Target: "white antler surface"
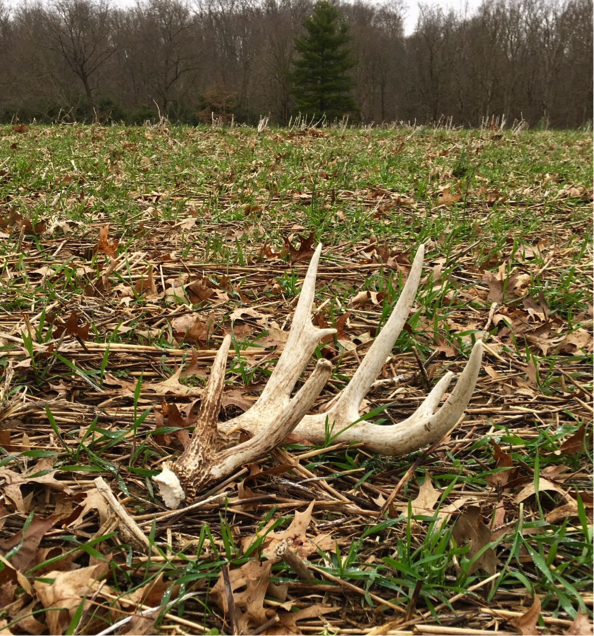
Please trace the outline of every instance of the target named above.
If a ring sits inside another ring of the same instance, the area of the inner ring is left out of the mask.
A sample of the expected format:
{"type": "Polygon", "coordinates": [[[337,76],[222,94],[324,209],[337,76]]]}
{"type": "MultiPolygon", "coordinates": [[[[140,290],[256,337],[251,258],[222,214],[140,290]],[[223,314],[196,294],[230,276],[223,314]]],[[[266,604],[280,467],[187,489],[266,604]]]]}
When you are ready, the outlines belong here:
{"type": "Polygon", "coordinates": [[[226,337],[215,359],[191,443],[174,463],[165,463],[161,474],[153,479],[159,486],[166,505],[175,508],[185,499],[193,499],[199,491],[225,478],[242,465],[259,458],[281,443],[292,430],[316,444],[324,443],[328,431],[342,442],[363,442],[369,450],[385,455],[402,455],[439,440],[459,421],[472,395],[480,369],[482,354],[482,342],[476,342],[469,360],[455,387],[441,408],[437,408],[454,375],[448,372],[438,383],[413,415],[399,423],[383,426],[360,420],[359,406],[381,370],[410,313],[420,281],[424,252],[422,245],[417,252],[407,281],[394,310],[347,387],[334,399],[329,410],[323,414],[305,415],[315,401],[333,369],[327,360],[319,360],[310,378],[291,400],[291,394],[316,347],[324,337],[335,333],[335,329],[319,329],[314,326],[311,319],[317,269],[323,246],[319,245],[313,256],[305,278],[286,346],[265,388],[257,401],[248,411],[234,419],[217,424],[230,339],[226,337]],[[254,435],[247,441],[230,447],[231,433],[240,429],[254,435]]]}

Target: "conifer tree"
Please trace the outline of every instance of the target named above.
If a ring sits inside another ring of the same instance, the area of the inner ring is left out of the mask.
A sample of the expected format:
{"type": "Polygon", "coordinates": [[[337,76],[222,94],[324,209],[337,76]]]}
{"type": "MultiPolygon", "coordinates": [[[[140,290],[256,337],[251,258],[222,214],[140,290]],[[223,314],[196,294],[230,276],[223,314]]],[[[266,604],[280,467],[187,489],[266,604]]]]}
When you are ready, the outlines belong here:
{"type": "Polygon", "coordinates": [[[314,7],[312,15],[304,20],[305,33],[295,40],[295,47],[300,56],[293,64],[293,69],[289,76],[298,111],[303,114],[320,116],[324,114],[329,118],[339,117],[358,110],[350,93],[353,83],[348,71],[355,66],[348,44],[350,39],[348,25],[340,17],[338,9],[327,0],[318,0],[314,7]]]}

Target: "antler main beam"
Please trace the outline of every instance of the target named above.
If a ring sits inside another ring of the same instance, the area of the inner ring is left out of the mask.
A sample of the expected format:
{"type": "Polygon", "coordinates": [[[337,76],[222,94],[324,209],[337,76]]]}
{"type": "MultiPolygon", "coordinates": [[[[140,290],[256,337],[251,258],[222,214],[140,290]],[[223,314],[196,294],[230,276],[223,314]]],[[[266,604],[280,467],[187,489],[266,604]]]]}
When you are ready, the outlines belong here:
{"type": "Polygon", "coordinates": [[[482,354],[482,342],[478,341],[458,382],[444,404],[437,408],[453,377],[453,373],[446,373],[413,415],[398,424],[382,426],[360,420],[359,406],[381,370],[409,315],[419,285],[425,248],[420,247],[397,305],[349,384],[335,399],[327,413],[306,416],[331,373],[331,363],[320,359],[310,378],[291,400],[291,394],[316,347],[325,336],[336,333],[335,329],[319,329],[314,326],[311,319],[317,269],[322,246],[318,245],[307,272],[285,348],[265,388],[257,401],[247,412],[229,421],[217,424],[230,338],[226,337],[215,359],[192,441],[176,462],[164,464],[162,473],[154,478],[168,507],[176,508],[185,499],[193,499],[199,491],[225,478],[240,466],[263,456],[279,444],[293,430],[314,443],[323,443],[329,426],[333,435],[346,442],[363,442],[370,451],[387,455],[402,455],[439,440],[459,421],[472,395],[480,369],[482,354]],[[229,440],[237,429],[246,431],[254,436],[248,441],[229,447],[229,440]]]}

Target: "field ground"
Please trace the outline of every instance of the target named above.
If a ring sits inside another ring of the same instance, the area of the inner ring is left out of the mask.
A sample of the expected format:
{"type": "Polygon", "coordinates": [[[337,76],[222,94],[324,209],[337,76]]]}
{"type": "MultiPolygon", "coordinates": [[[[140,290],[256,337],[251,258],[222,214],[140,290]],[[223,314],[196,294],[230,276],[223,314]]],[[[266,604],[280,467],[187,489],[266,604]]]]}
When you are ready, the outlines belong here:
{"type": "Polygon", "coordinates": [[[241,633],[368,634],[586,634],[592,611],[592,142],[589,132],[456,131],[444,129],[304,130],[202,129],[163,127],[0,127],[0,451],[0,623],[5,633],[241,633]],[[398,421],[411,413],[446,370],[461,371],[475,338],[485,338],[483,369],[464,420],[436,447],[399,458],[378,456],[331,438],[321,449],[295,437],[274,453],[208,494],[228,493],[200,507],[171,515],[153,491],[151,480],[163,458],[179,454],[215,352],[225,333],[234,332],[222,418],[236,416],[259,395],[283,345],[313,244],[324,242],[317,288],[315,323],[338,326],[338,336],[317,351],[335,366],[316,409],[347,383],[397,298],[419,243],[427,246],[424,274],[413,312],[367,401],[377,420],[398,421]],[[101,476],[149,540],[149,548],[127,533],[95,486],[101,476]],[[271,553],[282,537],[291,538],[312,577],[307,582],[271,553]]]}

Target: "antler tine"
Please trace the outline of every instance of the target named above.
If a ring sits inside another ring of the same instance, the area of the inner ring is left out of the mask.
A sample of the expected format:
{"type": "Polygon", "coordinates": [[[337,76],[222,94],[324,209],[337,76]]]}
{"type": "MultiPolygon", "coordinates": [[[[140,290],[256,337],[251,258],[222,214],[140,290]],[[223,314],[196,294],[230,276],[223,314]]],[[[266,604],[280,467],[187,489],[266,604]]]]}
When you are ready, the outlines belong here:
{"type": "Polygon", "coordinates": [[[475,344],[468,362],[453,391],[439,411],[434,412],[453,377],[453,373],[446,373],[411,417],[391,425],[378,425],[365,421],[357,422],[359,415],[354,419],[334,416],[328,413],[305,416],[295,432],[315,443],[323,443],[326,435],[326,423],[333,427],[333,432],[342,441],[348,443],[363,442],[368,450],[379,454],[396,456],[405,454],[438,440],[456,425],[463,413],[473,393],[481,366],[482,354],[482,341],[478,340],[475,344]]]}
{"type": "MultiPolygon", "coordinates": [[[[233,428],[245,427],[251,429],[260,425],[265,426],[271,419],[278,417],[278,412],[288,404],[291,393],[296,383],[309,361],[313,352],[318,344],[325,336],[335,334],[336,330],[331,328],[321,329],[314,326],[311,319],[311,311],[314,299],[317,270],[323,245],[319,244],[314,253],[305,278],[294,315],[288,339],[277,364],[259,398],[247,412],[233,420],[233,428]]],[[[228,431],[230,426],[223,423],[223,428],[228,431]]]]}
{"type": "Polygon", "coordinates": [[[231,338],[227,335],[215,358],[191,442],[179,458],[173,463],[164,463],[162,472],[154,478],[168,507],[176,509],[184,499],[194,499],[198,492],[228,476],[239,466],[259,458],[281,443],[309,410],[323,388],[332,371],[332,364],[325,360],[319,360],[311,376],[287,405],[278,407],[275,418],[255,434],[253,438],[230,449],[221,450],[217,422],[224,382],[226,363],[231,338]]]}
{"type": "Polygon", "coordinates": [[[367,354],[347,386],[334,402],[332,406],[325,414],[331,422],[333,419],[354,422],[359,419],[359,407],[363,399],[380,372],[407,320],[417,292],[420,281],[424,256],[424,247],[422,244],[417,252],[408,278],[396,306],[384,327],[374,341],[367,354]]]}
{"type": "Polygon", "coordinates": [[[287,435],[294,430],[298,423],[312,406],[332,372],[332,365],[328,360],[320,359],[310,377],[297,393],[284,408],[279,415],[273,430],[268,429],[258,432],[255,437],[233,448],[227,450],[220,454],[218,458],[221,474],[225,475],[229,474],[242,465],[256,457],[260,457],[281,444],[287,435]]]}

